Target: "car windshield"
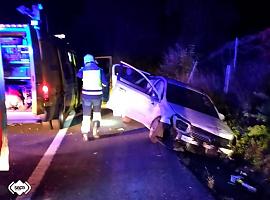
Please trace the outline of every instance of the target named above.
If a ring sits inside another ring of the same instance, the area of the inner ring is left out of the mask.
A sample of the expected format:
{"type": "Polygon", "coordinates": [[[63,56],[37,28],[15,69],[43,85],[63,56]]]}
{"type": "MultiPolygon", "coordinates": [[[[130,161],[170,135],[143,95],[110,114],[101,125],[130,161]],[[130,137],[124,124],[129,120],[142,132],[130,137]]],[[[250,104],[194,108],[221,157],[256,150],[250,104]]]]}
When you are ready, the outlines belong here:
{"type": "Polygon", "coordinates": [[[168,83],[166,97],[168,102],[183,106],[202,113],[218,118],[218,115],[214,106],[208,97],[204,95],[187,88],[168,83]]]}

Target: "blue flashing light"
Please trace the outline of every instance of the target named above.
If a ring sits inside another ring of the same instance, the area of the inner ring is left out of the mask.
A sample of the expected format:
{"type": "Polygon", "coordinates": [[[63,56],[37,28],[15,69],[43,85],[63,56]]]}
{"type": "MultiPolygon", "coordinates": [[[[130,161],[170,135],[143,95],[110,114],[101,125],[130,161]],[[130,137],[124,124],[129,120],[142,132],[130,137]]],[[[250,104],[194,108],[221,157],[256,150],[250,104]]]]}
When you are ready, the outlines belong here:
{"type": "Polygon", "coordinates": [[[38,8],[39,10],[43,10],[43,8],[42,4],[38,4],[38,8]]]}

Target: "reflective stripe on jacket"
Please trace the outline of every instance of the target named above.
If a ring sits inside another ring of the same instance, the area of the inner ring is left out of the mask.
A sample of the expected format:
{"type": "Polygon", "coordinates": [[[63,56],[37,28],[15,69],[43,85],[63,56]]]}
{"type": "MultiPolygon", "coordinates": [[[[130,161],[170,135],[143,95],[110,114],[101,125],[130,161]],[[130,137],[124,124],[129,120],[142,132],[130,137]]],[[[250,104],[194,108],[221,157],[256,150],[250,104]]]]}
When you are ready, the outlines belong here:
{"type": "Polygon", "coordinates": [[[83,89],[82,92],[82,94],[91,95],[102,95],[103,94],[102,90],[87,90],[83,89]]]}

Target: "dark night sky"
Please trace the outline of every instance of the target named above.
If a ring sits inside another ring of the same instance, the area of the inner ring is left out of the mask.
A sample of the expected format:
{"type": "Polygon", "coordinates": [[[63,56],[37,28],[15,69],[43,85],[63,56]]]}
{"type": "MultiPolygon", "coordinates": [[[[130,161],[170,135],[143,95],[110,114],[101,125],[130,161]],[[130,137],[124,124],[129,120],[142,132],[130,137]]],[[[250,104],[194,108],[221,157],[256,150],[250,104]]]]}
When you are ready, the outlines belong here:
{"type": "MultiPolygon", "coordinates": [[[[141,0],[57,0],[43,0],[43,4],[48,17],[49,29],[50,33],[65,33],[71,43],[79,53],[83,54],[87,52],[91,52],[95,55],[112,55],[121,59],[134,61],[138,60],[146,63],[157,62],[164,50],[178,41],[184,44],[195,44],[201,54],[205,54],[210,51],[220,46],[225,42],[244,35],[254,33],[261,31],[270,26],[270,13],[266,1],[259,0],[253,1],[229,0],[141,0]]],[[[0,10],[0,23],[9,23],[24,22],[28,19],[20,15],[15,8],[22,4],[29,5],[33,2],[38,1],[14,0],[2,0],[0,10]]]]}

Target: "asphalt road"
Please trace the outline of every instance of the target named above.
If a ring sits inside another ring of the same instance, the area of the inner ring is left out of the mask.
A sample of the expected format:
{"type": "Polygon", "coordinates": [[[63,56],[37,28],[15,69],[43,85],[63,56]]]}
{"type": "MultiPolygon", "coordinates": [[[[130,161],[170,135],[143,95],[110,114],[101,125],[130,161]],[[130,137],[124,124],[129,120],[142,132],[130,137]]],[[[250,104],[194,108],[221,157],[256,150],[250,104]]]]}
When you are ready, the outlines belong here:
{"type": "MultiPolygon", "coordinates": [[[[81,115],[77,115],[73,121],[43,178],[38,185],[37,189],[33,194],[32,199],[48,199],[52,200],[57,199],[91,199],[96,200],[100,199],[104,200],[125,199],[155,199],[159,200],[166,199],[213,199],[210,193],[183,164],[180,163],[175,153],[165,148],[159,144],[152,144],[148,138],[147,131],[139,123],[123,124],[119,119],[111,117],[110,113],[103,113],[105,121],[101,130],[102,136],[100,139],[83,142],[80,132],[81,115]]],[[[53,139],[57,132],[56,130],[49,130],[40,125],[19,125],[8,128],[11,167],[9,172],[0,172],[0,200],[13,199],[17,198],[7,190],[8,185],[13,181],[21,180],[27,181],[53,139]]]]}
{"type": "Polygon", "coordinates": [[[8,134],[9,145],[10,169],[8,172],[0,172],[0,200],[15,199],[16,195],[12,195],[8,190],[8,185],[13,181],[21,180],[22,182],[27,181],[28,177],[29,177],[39,161],[50,144],[53,140],[57,132],[56,130],[49,130],[41,124],[30,124],[26,125],[16,124],[17,125],[8,126],[7,130],[8,134]]]}

